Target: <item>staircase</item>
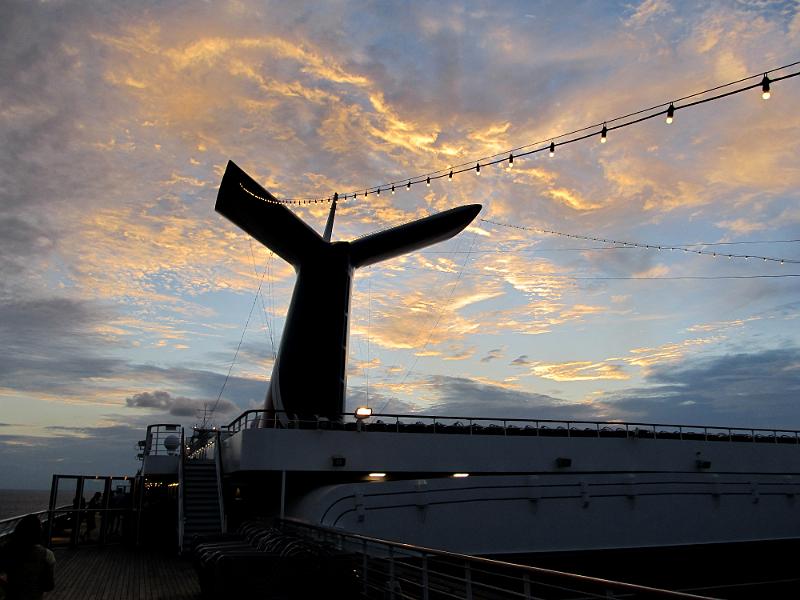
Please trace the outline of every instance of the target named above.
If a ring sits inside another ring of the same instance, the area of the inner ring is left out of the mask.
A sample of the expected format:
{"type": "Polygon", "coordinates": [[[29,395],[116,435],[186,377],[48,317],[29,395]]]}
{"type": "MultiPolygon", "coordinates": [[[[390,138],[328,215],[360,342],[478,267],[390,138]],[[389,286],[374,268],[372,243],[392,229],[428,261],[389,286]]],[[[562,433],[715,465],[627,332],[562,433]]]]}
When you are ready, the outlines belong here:
{"type": "Polygon", "coordinates": [[[206,535],[222,533],[223,528],[221,517],[221,509],[217,476],[218,472],[214,460],[184,460],[182,472],[183,531],[181,543],[181,547],[191,540],[194,535],[206,535]]]}

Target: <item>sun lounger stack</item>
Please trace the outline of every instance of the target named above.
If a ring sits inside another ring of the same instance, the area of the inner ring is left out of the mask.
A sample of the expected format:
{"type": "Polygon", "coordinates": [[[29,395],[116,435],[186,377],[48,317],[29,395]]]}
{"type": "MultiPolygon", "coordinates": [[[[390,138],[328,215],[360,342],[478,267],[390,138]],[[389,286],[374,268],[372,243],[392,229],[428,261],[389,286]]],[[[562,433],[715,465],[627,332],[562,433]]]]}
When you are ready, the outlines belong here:
{"type": "Polygon", "coordinates": [[[193,559],[204,595],[209,598],[234,597],[238,594],[259,594],[259,598],[355,597],[358,593],[358,583],[353,574],[352,556],[339,553],[330,548],[305,538],[284,532],[263,522],[251,522],[242,525],[236,533],[197,539],[193,549],[193,559]]]}

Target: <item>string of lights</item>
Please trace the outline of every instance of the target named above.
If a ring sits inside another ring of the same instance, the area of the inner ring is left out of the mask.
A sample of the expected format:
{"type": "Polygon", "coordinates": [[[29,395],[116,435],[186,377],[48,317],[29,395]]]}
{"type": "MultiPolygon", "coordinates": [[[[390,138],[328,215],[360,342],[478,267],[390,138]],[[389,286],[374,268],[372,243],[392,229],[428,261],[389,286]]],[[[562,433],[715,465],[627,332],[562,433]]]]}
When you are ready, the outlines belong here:
{"type": "Polygon", "coordinates": [[[607,141],[609,133],[663,116],[667,124],[673,123],[677,111],[687,109],[759,88],[765,101],[771,97],[772,87],[775,83],[799,76],[800,71],[775,76],[775,73],[800,65],[800,60],[791,63],[652,106],[568,132],[513,148],[491,155],[449,166],[445,168],[341,194],[335,193],[331,196],[282,199],[260,196],[239,183],[243,190],[250,195],[268,203],[286,205],[303,205],[353,200],[383,193],[394,194],[404,188],[409,191],[412,186],[424,183],[429,188],[434,181],[446,178],[450,182],[457,175],[472,171],[479,176],[482,168],[505,164],[507,170],[512,170],[516,161],[546,151],[550,157],[555,157],[556,148],[598,137],[601,144],[607,141]],[[728,88],[754,80],[758,81],[733,89],[728,88]]]}
{"type": "Polygon", "coordinates": [[[800,260],[796,260],[777,257],[772,257],[750,254],[733,254],[709,250],[695,249],[696,244],[653,244],[618,240],[585,235],[573,234],[538,228],[529,227],[499,222],[481,218],[480,221],[497,226],[570,238],[616,245],[618,247],[629,247],[656,250],[681,251],[687,253],[732,259],[759,260],[766,262],[774,262],[782,265],[786,263],[793,264],[800,264],[800,260]]]}

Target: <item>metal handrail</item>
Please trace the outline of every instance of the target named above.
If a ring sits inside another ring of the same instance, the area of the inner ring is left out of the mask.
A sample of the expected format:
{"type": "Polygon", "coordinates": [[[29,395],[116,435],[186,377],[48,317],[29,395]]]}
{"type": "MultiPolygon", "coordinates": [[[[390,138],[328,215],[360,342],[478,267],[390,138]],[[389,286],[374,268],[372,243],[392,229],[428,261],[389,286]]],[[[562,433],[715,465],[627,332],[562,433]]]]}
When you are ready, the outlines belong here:
{"type": "Polygon", "coordinates": [[[220,518],[220,525],[223,534],[227,531],[226,519],[224,507],[224,499],[222,483],[223,476],[222,478],[221,443],[220,437],[221,433],[218,429],[216,432],[216,442],[214,456],[216,470],[218,503],[220,518]]]}
{"type": "MultiPolygon", "coordinates": [[[[779,439],[800,445],[800,430],[732,427],[683,424],[611,421],[476,417],[414,414],[374,413],[366,422],[373,427],[379,424],[397,430],[419,424],[431,426],[431,433],[446,431],[451,433],[460,426],[463,433],[483,433],[496,428],[505,435],[522,430],[534,429],[537,435],[557,434],[566,437],[604,437],[612,433],[625,433],[625,437],[651,437],[655,439],[683,439],[701,436],[704,441],[755,441],[767,439],[779,444],[779,439]],[[394,423],[381,421],[381,419],[394,419],[394,423]]],[[[283,411],[267,411],[259,408],[245,411],[223,428],[230,433],[235,433],[252,426],[299,427],[306,425],[321,429],[332,426],[329,419],[296,418],[283,411]]],[[[354,424],[360,422],[352,413],[344,413],[336,424],[354,424]]]]}
{"type": "Polygon", "coordinates": [[[184,432],[181,427],[180,450],[178,465],[178,533],[179,551],[183,551],[184,533],[184,521],[185,517],[184,512],[184,472],[185,446],[184,432]]]}
{"type": "MultiPolygon", "coordinates": [[[[46,509],[37,511],[0,519],[0,540],[12,532],[13,528],[8,525],[15,524],[28,515],[34,515],[40,518],[41,522],[43,516],[49,517],[50,509],[46,509]]],[[[66,509],[72,510],[71,504],[66,504],[56,508],[54,512],[62,512],[66,509]]]]}
{"type": "Polygon", "coordinates": [[[162,448],[162,444],[164,440],[171,435],[183,434],[183,429],[180,424],[168,423],[161,423],[157,424],[152,424],[147,427],[146,437],[144,441],[142,456],[167,455],[171,454],[166,448],[162,448]]]}
{"type": "MultiPolygon", "coordinates": [[[[709,599],[705,596],[588,576],[458,553],[358,534],[310,523],[295,518],[284,518],[278,522],[302,530],[327,540],[331,538],[336,539],[335,547],[343,551],[346,545],[363,555],[361,581],[366,586],[370,586],[368,572],[369,558],[389,561],[389,582],[397,580],[395,564],[399,561],[398,553],[409,559],[421,559],[420,567],[403,561],[403,567],[420,571],[420,585],[427,587],[432,572],[430,563],[432,558],[444,559],[452,564],[461,564],[464,568],[464,577],[459,579],[463,581],[466,589],[470,590],[474,587],[491,587],[487,584],[473,581],[470,575],[482,571],[477,567],[484,567],[494,574],[500,569],[518,573],[517,577],[503,576],[521,584],[522,589],[529,590],[532,584],[549,585],[532,579],[548,578],[563,581],[565,585],[588,585],[597,587],[601,590],[635,594],[640,593],[652,597],[695,599],[709,599]],[[370,554],[369,545],[381,548],[381,552],[370,554]]],[[[453,578],[452,573],[436,573],[441,577],[453,578]]],[[[513,594],[520,597],[532,598],[527,592],[513,594]]]]}

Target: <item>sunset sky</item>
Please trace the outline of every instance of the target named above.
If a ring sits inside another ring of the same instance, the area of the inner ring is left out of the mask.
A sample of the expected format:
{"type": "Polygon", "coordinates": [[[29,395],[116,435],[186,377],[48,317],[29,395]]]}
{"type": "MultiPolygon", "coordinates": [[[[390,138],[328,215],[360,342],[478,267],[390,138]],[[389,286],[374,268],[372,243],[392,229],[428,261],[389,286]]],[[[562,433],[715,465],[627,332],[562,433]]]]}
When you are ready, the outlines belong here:
{"type": "MultiPolygon", "coordinates": [[[[137,469],[135,444],[149,422],[196,423],[204,405],[214,404],[231,369],[213,420],[223,425],[245,409],[262,406],[294,279],[293,269],[213,211],[226,161],[233,160],[278,198],[326,196],[397,181],[548,138],[800,60],[800,3],[771,1],[517,2],[94,2],[5,0],[0,9],[0,488],[47,487],[51,473],[132,474],[137,469]]],[[[445,244],[358,271],[353,290],[347,407],[369,403],[376,411],[457,415],[621,420],[800,429],[800,263],[800,153],[800,77],[774,83],[768,102],[755,90],[678,112],[671,126],[658,118],[592,139],[516,161],[511,173],[498,166],[433,183],[340,204],[333,239],[345,240],[457,205],[480,202],[484,209],[470,228],[445,244]],[[537,229],[655,245],[785,259],[785,264],[640,248],[540,233],[537,229]],[[479,219],[526,227],[514,230],[479,219]]],[[[313,203],[292,209],[321,233],[329,206],[313,203]]],[[[310,377],[320,357],[309,339],[307,365],[310,377]]]]}

